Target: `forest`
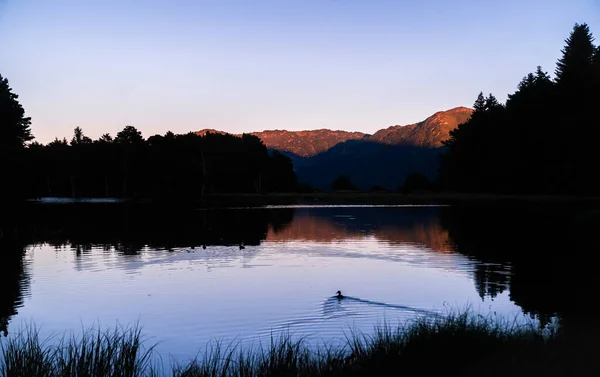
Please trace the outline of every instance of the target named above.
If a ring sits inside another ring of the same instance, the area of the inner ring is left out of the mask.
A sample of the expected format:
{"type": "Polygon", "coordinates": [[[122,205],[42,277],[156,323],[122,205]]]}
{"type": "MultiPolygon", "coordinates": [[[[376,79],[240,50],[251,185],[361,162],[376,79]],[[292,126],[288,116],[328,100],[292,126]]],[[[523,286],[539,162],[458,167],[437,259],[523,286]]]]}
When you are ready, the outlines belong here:
{"type": "MultiPolygon", "coordinates": [[[[146,138],[134,126],[127,126],[114,137],[106,133],[96,140],[86,137],[81,127],[76,127],[71,140],[57,139],[45,145],[35,142],[30,128],[31,122],[6,79],[0,75],[0,162],[2,170],[1,200],[8,202],[18,199],[45,197],[97,197],[151,199],[197,199],[207,194],[297,192],[299,187],[291,159],[276,151],[269,151],[258,137],[248,134],[237,136],[215,133],[199,136],[192,133],[177,135],[171,132],[146,138]]],[[[596,144],[600,136],[600,121],[596,113],[600,103],[600,47],[594,44],[594,38],[587,24],[575,24],[561,52],[553,78],[540,67],[525,76],[504,104],[499,102],[493,94],[477,96],[470,119],[453,130],[441,151],[437,179],[432,183],[417,174],[410,175],[402,191],[435,190],[447,192],[522,194],[560,194],[597,195],[600,191],[600,182],[595,176],[598,163],[596,144]]],[[[387,166],[391,175],[407,166],[387,166]]],[[[353,182],[345,182],[344,187],[354,187],[353,182]]]]}
{"type": "Polygon", "coordinates": [[[445,142],[446,149],[441,158],[438,180],[439,189],[449,191],[499,193],[596,195],[600,193],[600,181],[596,177],[599,159],[596,145],[600,135],[600,119],[597,113],[600,108],[600,47],[594,44],[594,38],[587,24],[576,24],[568,38],[557,63],[553,80],[539,65],[535,72],[527,74],[518,85],[516,91],[509,95],[505,104],[499,103],[492,93],[485,97],[481,92],[474,103],[474,112],[469,120],[452,131],[450,139],[445,142]]]}
{"type": "Polygon", "coordinates": [[[2,164],[3,178],[0,193],[5,201],[43,197],[61,197],[78,198],[85,197],[184,200],[201,198],[204,194],[225,193],[255,193],[284,192],[296,189],[296,178],[291,160],[277,151],[269,151],[258,137],[246,134],[241,137],[214,133],[199,136],[192,133],[181,135],[168,132],[164,135],[155,135],[145,139],[139,130],[132,126],[127,126],[114,137],[106,133],[96,140],[86,137],[81,127],[76,127],[71,141],[56,139],[46,145],[31,141],[30,118],[24,117],[24,111],[5,79],[0,76],[0,160],[2,164]]]}

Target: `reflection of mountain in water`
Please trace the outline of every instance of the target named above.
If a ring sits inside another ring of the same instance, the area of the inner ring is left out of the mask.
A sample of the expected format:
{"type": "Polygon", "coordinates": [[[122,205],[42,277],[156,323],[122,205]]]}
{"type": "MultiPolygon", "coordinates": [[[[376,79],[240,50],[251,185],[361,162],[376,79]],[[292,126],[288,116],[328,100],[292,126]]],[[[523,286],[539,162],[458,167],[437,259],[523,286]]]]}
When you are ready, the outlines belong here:
{"type": "Polygon", "coordinates": [[[267,235],[267,241],[299,241],[332,242],[373,237],[380,241],[395,244],[408,244],[419,245],[431,250],[442,252],[449,252],[453,250],[449,239],[447,230],[440,225],[438,214],[439,208],[370,208],[366,207],[352,208],[336,207],[338,208],[297,209],[293,221],[285,228],[277,232],[270,229],[267,235]]]}
{"type": "MultiPolygon", "coordinates": [[[[385,255],[368,250],[345,254],[340,250],[338,256],[378,258],[385,260],[399,260],[417,245],[420,256],[431,256],[438,259],[442,253],[458,252],[473,261],[475,287],[481,296],[494,297],[508,289],[512,300],[527,312],[543,318],[557,314],[563,315],[589,313],[591,300],[598,293],[595,269],[591,257],[600,246],[595,233],[600,223],[599,213],[588,209],[520,207],[504,205],[500,207],[382,208],[322,208],[189,211],[160,208],[154,206],[86,205],[80,206],[34,206],[11,219],[12,225],[0,221],[4,234],[0,248],[0,331],[22,303],[28,286],[28,270],[23,261],[24,245],[47,243],[56,246],[70,245],[76,256],[76,269],[91,268],[94,258],[85,257],[99,250],[115,250],[112,267],[138,269],[144,265],[189,259],[205,263],[207,267],[249,261],[259,249],[255,247],[265,241],[299,241],[330,242],[371,238],[394,246],[384,250],[385,255]],[[151,249],[172,250],[178,252],[150,254],[151,249]],[[236,247],[242,242],[247,246],[244,251],[236,247]]],[[[348,301],[337,305],[334,301],[327,311],[348,309],[350,305],[371,305],[361,301],[348,301]]]]}

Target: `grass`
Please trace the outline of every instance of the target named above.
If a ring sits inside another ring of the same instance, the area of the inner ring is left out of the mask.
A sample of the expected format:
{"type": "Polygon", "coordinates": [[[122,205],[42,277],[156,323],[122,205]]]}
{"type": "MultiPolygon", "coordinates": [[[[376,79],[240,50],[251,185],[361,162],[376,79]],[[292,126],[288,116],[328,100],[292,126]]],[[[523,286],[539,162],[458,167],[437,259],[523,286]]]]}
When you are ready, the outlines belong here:
{"type": "Polygon", "coordinates": [[[60,339],[52,339],[40,340],[38,331],[34,326],[30,326],[13,338],[6,341],[0,341],[0,376],[4,377],[21,376],[52,377],[57,376],[76,376],[81,377],[104,376],[129,376],[133,377],[144,376],[151,370],[150,365],[153,347],[147,349],[143,346],[141,331],[138,326],[127,328],[117,327],[111,330],[89,329],[79,336],[64,336],[60,339]]]}
{"type": "Polygon", "coordinates": [[[379,326],[372,335],[349,333],[345,347],[322,346],[317,349],[310,348],[303,339],[295,339],[287,333],[272,337],[268,345],[244,348],[235,343],[228,345],[217,343],[207,346],[205,352],[187,363],[173,365],[167,370],[157,367],[159,358],[152,347],[144,348],[139,327],[128,329],[118,327],[111,331],[89,330],[79,337],[64,337],[57,342],[52,339],[41,341],[35,328],[30,328],[15,337],[0,341],[0,377],[26,376],[151,376],[197,377],[312,376],[388,376],[411,375],[475,376],[526,375],[599,375],[593,346],[588,353],[582,352],[583,345],[572,337],[564,338],[559,331],[545,334],[533,324],[519,325],[493,317],[485,317],[468,312],[433,318],[419,318],[401,327],[379,326]]]}

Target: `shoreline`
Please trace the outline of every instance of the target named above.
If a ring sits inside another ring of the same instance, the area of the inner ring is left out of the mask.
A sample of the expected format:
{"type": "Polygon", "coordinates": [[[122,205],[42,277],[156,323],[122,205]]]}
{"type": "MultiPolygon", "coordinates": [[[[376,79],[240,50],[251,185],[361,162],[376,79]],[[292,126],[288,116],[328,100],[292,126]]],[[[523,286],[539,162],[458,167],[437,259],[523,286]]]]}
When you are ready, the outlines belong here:
{"type": "Polygon", "coordinates": [[[71,204],[147,204],[151,205],[172,204],[203,207],[210,206],[216,207],[236,205],[245,206],[288,205],[300,205],[304,204],[317,205],[369,204],[378,205],[449,205],[498,204],[502,203],[517,204],[600,204],[600,197],[590,196],[564,195],[518,194],[520,195],[504,194],[459,193],[427,193],[417,194],[383,193],[339,192],[332,193],[271,193],[267,194],[241,193],[207,194],[203,198],[190,200],[183,199],[179,200],[144,198],[74,198],[48,197],[26,200],[26,204],[58,205],[71,204]]]}

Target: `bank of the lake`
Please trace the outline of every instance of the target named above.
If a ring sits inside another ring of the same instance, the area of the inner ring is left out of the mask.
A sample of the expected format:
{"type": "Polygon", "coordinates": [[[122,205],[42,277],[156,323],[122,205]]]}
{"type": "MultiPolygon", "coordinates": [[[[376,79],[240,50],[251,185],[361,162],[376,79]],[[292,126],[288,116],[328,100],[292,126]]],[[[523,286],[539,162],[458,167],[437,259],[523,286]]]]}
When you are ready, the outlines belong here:
{"type": "Polygon", "coordinates": [[[487,205],[501,203],[528,204],[589,204],[600,205],[600,197],[593,196],[561,195],[476,193],[442,192],[405,193],[387,192],[316,192],[314,193],[285,193],[251,194],[245,193],[207,194],[198,200],[180,200],[176,198],[159,200],[147,198],[37,198],[28,200],[29,203],[42,204],[120,204],[127,203],[160,205],[161,203],[168,204],[177,203],[182,206],[196,207],[251,206],[307,204],[334,205],[356,204],[367,205],[444,205],[477,204],[487,205]]]}
{"type": "MultiPolygon", "coordinates": [[[[384,319],[395,325],[452,306],[472,305],[476,314],[498,313],[505,318],[532,319],[542,325],[558,322],[570,334],[570,346],[582,355],[596,348],[598,314],[592,304],[597,291],[597,265],[590,260],[599,243],[595,234],[600,218],[591,205],[500,205],[482,206],[478,204],[463,206],[332,206],[306,205],[235,209],[197,209],[185,206],[183,212],[167,206],[99,204],[69,205],[36,205],[8,219],[0,243],[1,282],[0,299],[0,327],[12,340],[24,323],[41,323],[40,338],[79,330],[99,321],[102,325],[140,323],[146,340],[159,343],[155,351],[166,359],[185,363],[213,339],[267,344],[271,333],[279,334],[288,329],[310,348],[324,342],[340,347],[344,344],[344,332],[352,328],[368,334],[384,319]],[[340,302],[330,295],[340,288],[347,297],[340,302]]],[[[458,358],[468,359],[471,352],[464,346],[458,358]]]]}
{"type": "Polygon", "coordinates": [[[576,335],[557,329],[541,329],[532,324],[518,326],[508,320],[490,316],[486,317],[469,312],[434,318],[420,318],[398,328],[378,327],[373,334],[349,334],[345,347],[322,347],[317,350],[306,346],[301,339],[296,339],[288,333],[274,334],[270,344],[254,346],[214,343],[198,353],[198,357],[185,363],[172,364],[165,355],[157,355],[139,328],[117,328],[110,330],[90,330],[82,336],[55,338],[49,341],[40,338],[34,328],[27,328],[18,335],[0,341],[0,376],[124,376],[294,376],[381,376],[405,374],[456,376],[523,376],[527,375],[564,376],[568,375],[595,376],[600,372],[600,365],[596,360],[594,349],[595,340],[582,333],[576,335]]]}
{"type": "Polygon", "coordinates": [[[334,205],[338,204],[391,205],[441,205],[464,204],[494,204],[498,203],[533,204],[562,204],[600,204],[600,197],[592,196],[562,195],[545,195],[476,193],[440,192],[414,193],[410,194],[390,192],[319,192],[317,193],[281,193],[259,194],[214,194],[206,195],[200,203],[213,204],[265,205],[292,204],[327,204],[334,205]]]}

